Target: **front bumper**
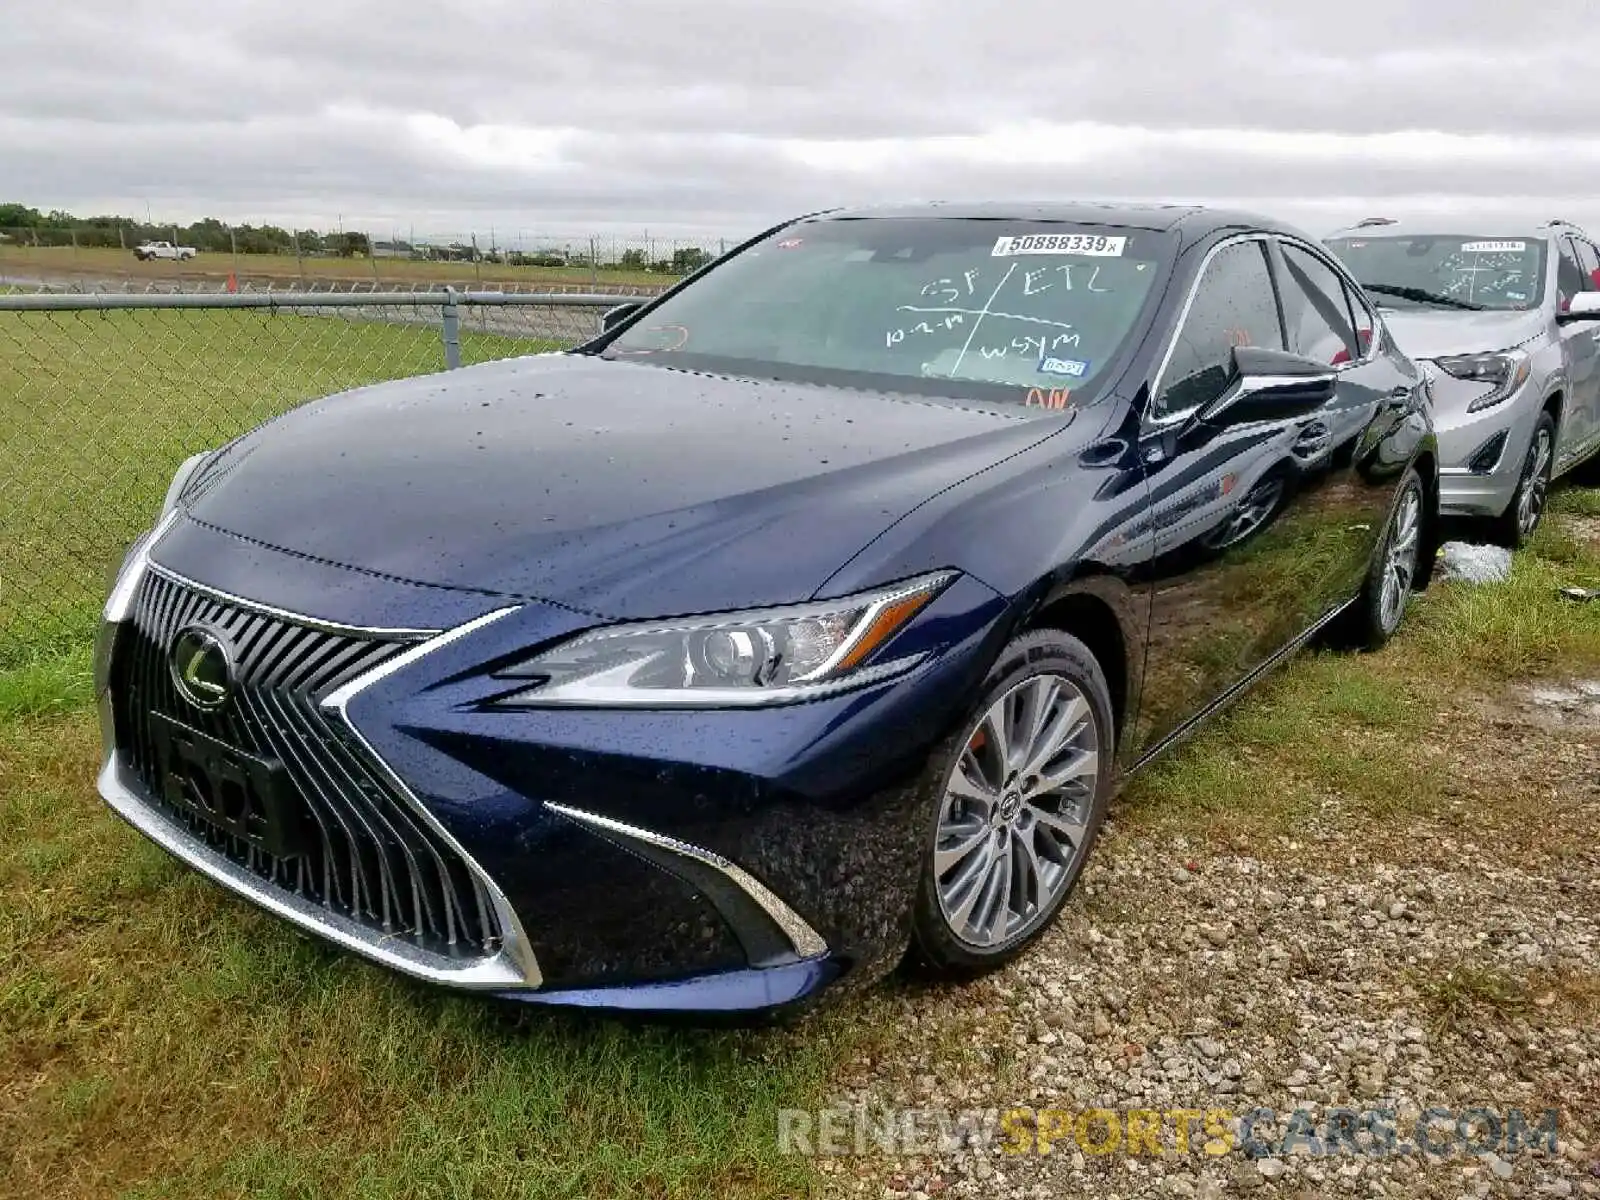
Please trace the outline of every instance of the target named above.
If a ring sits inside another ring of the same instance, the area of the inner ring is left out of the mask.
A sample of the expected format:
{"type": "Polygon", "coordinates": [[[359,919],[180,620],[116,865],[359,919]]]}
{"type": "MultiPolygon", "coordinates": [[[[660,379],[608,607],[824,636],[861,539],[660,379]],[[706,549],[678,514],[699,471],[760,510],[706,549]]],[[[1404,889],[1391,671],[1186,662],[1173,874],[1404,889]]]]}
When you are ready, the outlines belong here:
{"type": "Polygon", "coordinates": [[[1508,508],[1514,498],[1543,398],[1536,379],[1531,378],[1506,400],[1479,412],[1467,413],[1468,403],[1485,390],[1481,384],[1455,379],[1430,366],[1429,371],[1435,401],[1434,424],[1440,455],[1440,510],[1443,515],[1469,517],[1497,517],[1508,508]]]}
{"type": "Polygon", "coordinates": [[[116,812],[189,865],[294,925],[385,966],[432,983],[546,1004],[655,1011],[719,1012],[775,1009],[803,1001],[841,976],[872,977],[903,952],[926,806],[917,784],[928,752],[981,671],[1000,599],[973,581],[958,583],[929,609],[934,629],[960,635],[911,677],[817,702],[774,710],[633,713],[488,709],[485,702],[500,688],[480,668],[574,630],[581,617],[535,604],[488,611],[443,634],[337,627],[216,593],[149,562],[140,551],[130,610],[103,630],[97,675],[107,751],[99,791],[116,812]],[[163,793],[148,748],[149,713],[167,711],[205,735],[286,767],[305,806],[304,828],[316,834],[303,862],[273,860],[241,825],[217,827],[163,793]],[[165,650],[183,624],[200,622],[247,647],[291,647],[243,662],[237,718],[189,712],[166,678],[165,650]]]}

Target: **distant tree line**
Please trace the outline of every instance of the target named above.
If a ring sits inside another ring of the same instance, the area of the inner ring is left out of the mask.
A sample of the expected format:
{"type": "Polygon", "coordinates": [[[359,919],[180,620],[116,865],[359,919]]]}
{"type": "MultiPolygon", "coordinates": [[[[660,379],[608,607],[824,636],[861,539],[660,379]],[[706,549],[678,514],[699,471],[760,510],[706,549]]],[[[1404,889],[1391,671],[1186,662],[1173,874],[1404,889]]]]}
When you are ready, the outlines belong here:
{"type": "MultiPolygon", "coordinates": [[[[163,240],[194,247],[202,252],[400,258],[542,267],[587,267],[607,264],[592,262],[590,252],[553,249],[529,251],[479,248],[476,243],[416,244],[402,239],[372,241],[365,232],[290,230],[273,225],[231,225],[211,217],[187,225],[152,223],[118,215],[81,217],[57,209],[47,212],[12,202],[0,205],[0,242],[36,246],[133,248],[146,241],[163,240]]],[[[615,265],[623,269],[685,276],[705,265],[713,257],[706,249],[692,246],[673,248],[670,258],[652,259],[644,249],[624,249],[615,265]]]]}
{"type": "Polygon", "coordinates": [[[82,217],[59,210],[44,212],[18,203],[0,203],[0,232],[26,245],[132,248],[148,240],[174,240],[202,251],[280,254],[329,254],[347,257],[371,254],[369,235],[359,232],[322,232],[312,229],[291,231],[272,225],[229,225],[215,218],[206,218],[188,225],[154,224],[124,216],[110,215],[82,217]]]}
{"type": "Polygon", "coordinates": [[[705,265],[712,257],[708,252],[698,247],[687,247],[674,250],[671,260],[647,262],[645,251],[637,249],[624,250],[618,265],[626,269],[647,270],[665,273],[688,274],[705,265]]]}

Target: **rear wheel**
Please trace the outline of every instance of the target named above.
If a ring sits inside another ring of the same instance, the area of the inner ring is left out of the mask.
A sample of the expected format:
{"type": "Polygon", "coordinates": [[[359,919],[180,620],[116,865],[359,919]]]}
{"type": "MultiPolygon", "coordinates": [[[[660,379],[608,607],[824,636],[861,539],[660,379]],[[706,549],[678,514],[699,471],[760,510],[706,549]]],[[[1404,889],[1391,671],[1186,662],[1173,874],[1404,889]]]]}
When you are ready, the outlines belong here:
{"type": "Polygon", "coordinates": [[[1533,433],[1523,465],[1516,492],[1506,510],[1494,523],[1496,540],[1513,549],[1519,548],[1532,538],[1544,514],[1553,468],[1556,431],[1555,421],[1549,411],[1541,412],[1533,433]]]}
{"type": "Polygon", "coordinates": [[[1363,590],[1352,615],[1351,638],[1360,648],[1375,649],[1384,645],[1398,628],[1410,600],[1420,567],[1426,520],[1426,497],[1420,477],[1414,467],[1405,474],[1383,535],[1375,548],[1363,590]]]}
{"type": "Polygon", "coordinates": [[[1112,710],[1104,673],[1087,647],[1066,633],[1048,630],[1024,635],[1010,642],[987,678],[980,699],[952,748],[934,758],[927,769],[938,776],[936,808],[929,825],[913,920],[914,950],[925,965],[949,973],[970,974],[993,969],[1013,959],[1045,930],[1059,912],[1083,868],[1101,824],[1109,796],[1114,743],[1112,710]]]}

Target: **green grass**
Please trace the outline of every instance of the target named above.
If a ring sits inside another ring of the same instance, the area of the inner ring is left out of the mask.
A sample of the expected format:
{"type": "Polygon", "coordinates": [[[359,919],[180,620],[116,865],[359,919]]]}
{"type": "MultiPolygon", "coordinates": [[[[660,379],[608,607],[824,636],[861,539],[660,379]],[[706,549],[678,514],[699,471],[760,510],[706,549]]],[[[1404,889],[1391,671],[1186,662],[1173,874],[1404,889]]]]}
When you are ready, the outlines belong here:
{"type": "MultiPolygon", "coordinates": [[[[1559,514],[1544,524],[1531,547],[1516,556],[1508,580],[1476,586],[1440,581],[1414,603],[1400,634],[1386,650],[1373,655],[1321,652],[1302,655],[1178,751],[1133,780],[1119,803],[1130,828],[1175,831],[1229,838],[1239,833],[1286,838],[1320,823],[1433,820],[1460,810],[1464,797],[1458,764],[1448,756],[1418,752],[1478,726],[1457,716],[1451,728],[1439,729],[1439,715],[1464,697],[1501,689],[1510,681],[1542,676],[1591,677],[1600,669],[1600,604],[1567,601],[1560,593],[1562,586],[1600,586],[1600,545],[1574,538],[1559,514]]],[[[1502,783],[1480,779],[1500,814],[1515,813],[1517,796],[1496,794],[1502,783]]],[[[1577,510],[1592,493],[1560,492],[1557,514],[1577,510]]],[[[1523,798],[1536,810],[1541,799],[1531,790],[1523,798]]]]}
{"type": "MultiPolygon", "coordinates": [[[[161,311],[0,313],[0,665],[14,665],[41,651],[58,650],[81,642],[91,628],[109,575],[128,543],[154,520],[174,470],[188,455],[217,445],[306,400],[360,385],[442,369],[442,348],[437,328],[254,311],[161,311]]],[[[552,348],[554,343],[463,330],[464,363],[552,348]]]]}
{"type": "MultiPolygon", "coordinates": [[[[1568,486],[1552,493],[1550,507],[1552,511],[1581,517],[1600,518],[1600,487],[1568,486]]],[[[1593,467],[1586,467],[1583,473],[1586,479],[1598,473],[1593,467]]]]}
{"type": "Polygon", "coordinates": [[[0,893],[8,898],[0,910],[0,1174],[18,1194],[161,1196],[611,1196],[794,1195],[808,1188],[807,1165],[776,1150],[776,1108],[821,1104],[828,1073],[860,1037],[846,1007],[792,1029],[707,1032],[579,1019],[431,991],[320,945],[222,892],[122,825],[92,794],[97,740],[75,661],[60,669],[57,703],[48,703],[42,667],[0,674],[0,893]]]}
{"type": "Polygon", "coordinates": [[[1460,1028],[1477,1018],[1486,1016],[1499,1025],[1526,1010],[1529,1002],[1525,982],[1501,970],[1462,960],[1442,971],[1436,968],[1416,975],[1412,981],[1430,1016],[1433,1027],[1440,1032],[1460,1028]]]}
{"type": "MultiPolygon", "coordinates": [[[[1475,587],[1445,585],[1436,601],[1420,606],[1417,616],[1419,647],[1438,676],[1446,678],[1477,677],[1508,679],[1600,662],[1600,603],[1575,603],[1560,594],[1564,587],[1600,588],[1600,545],[1576,539],[1558,517],[1543,524],[1528,550],[1516,556],[1507,580],[1475,587]]],[[[1558,496],[1564,512],[1588,503],[1596,493],[1569,488],[1558,496]]]]}
{"type": "Polygon", "coordinates": [[[53,654],[37,654],[22,664],[0,672],[0,728],[7,722],[55,713],[76,712],[86,708],[93,699],[91,647],[81,644],[53,654]]]}

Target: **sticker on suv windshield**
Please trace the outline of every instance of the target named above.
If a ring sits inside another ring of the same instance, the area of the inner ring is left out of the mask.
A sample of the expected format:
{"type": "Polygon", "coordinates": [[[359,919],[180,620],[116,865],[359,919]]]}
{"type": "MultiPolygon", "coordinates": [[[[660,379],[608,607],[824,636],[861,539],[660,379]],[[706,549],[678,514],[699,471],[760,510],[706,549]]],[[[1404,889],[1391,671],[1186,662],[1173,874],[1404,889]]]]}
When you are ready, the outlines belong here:
{"type": "Polygon", "coordinates": [[[1072,254],[1092,256],[1122,256],[1128,238],[1124,236],[1112,236],[1077,234],[1038,234],[1017,236],[1000,236],[991,251],[991,257],[998,257],[1029,254],[1072,254]]]}
{"type": "Polygon", "coordinates": [[[1526,250],[1526,241],[1475,241],[1466,243],[1461,246],[1461,252],[1480,253],[1519,253],[1526,250]]]}
{"type": "Polygon", "coordinates": [[[1040,360],[1037,368],[1040,373],[1060,375],[1081,379],[1086,373],[1090,365],[1087,361],[1043,355],[1040,360]]]}

